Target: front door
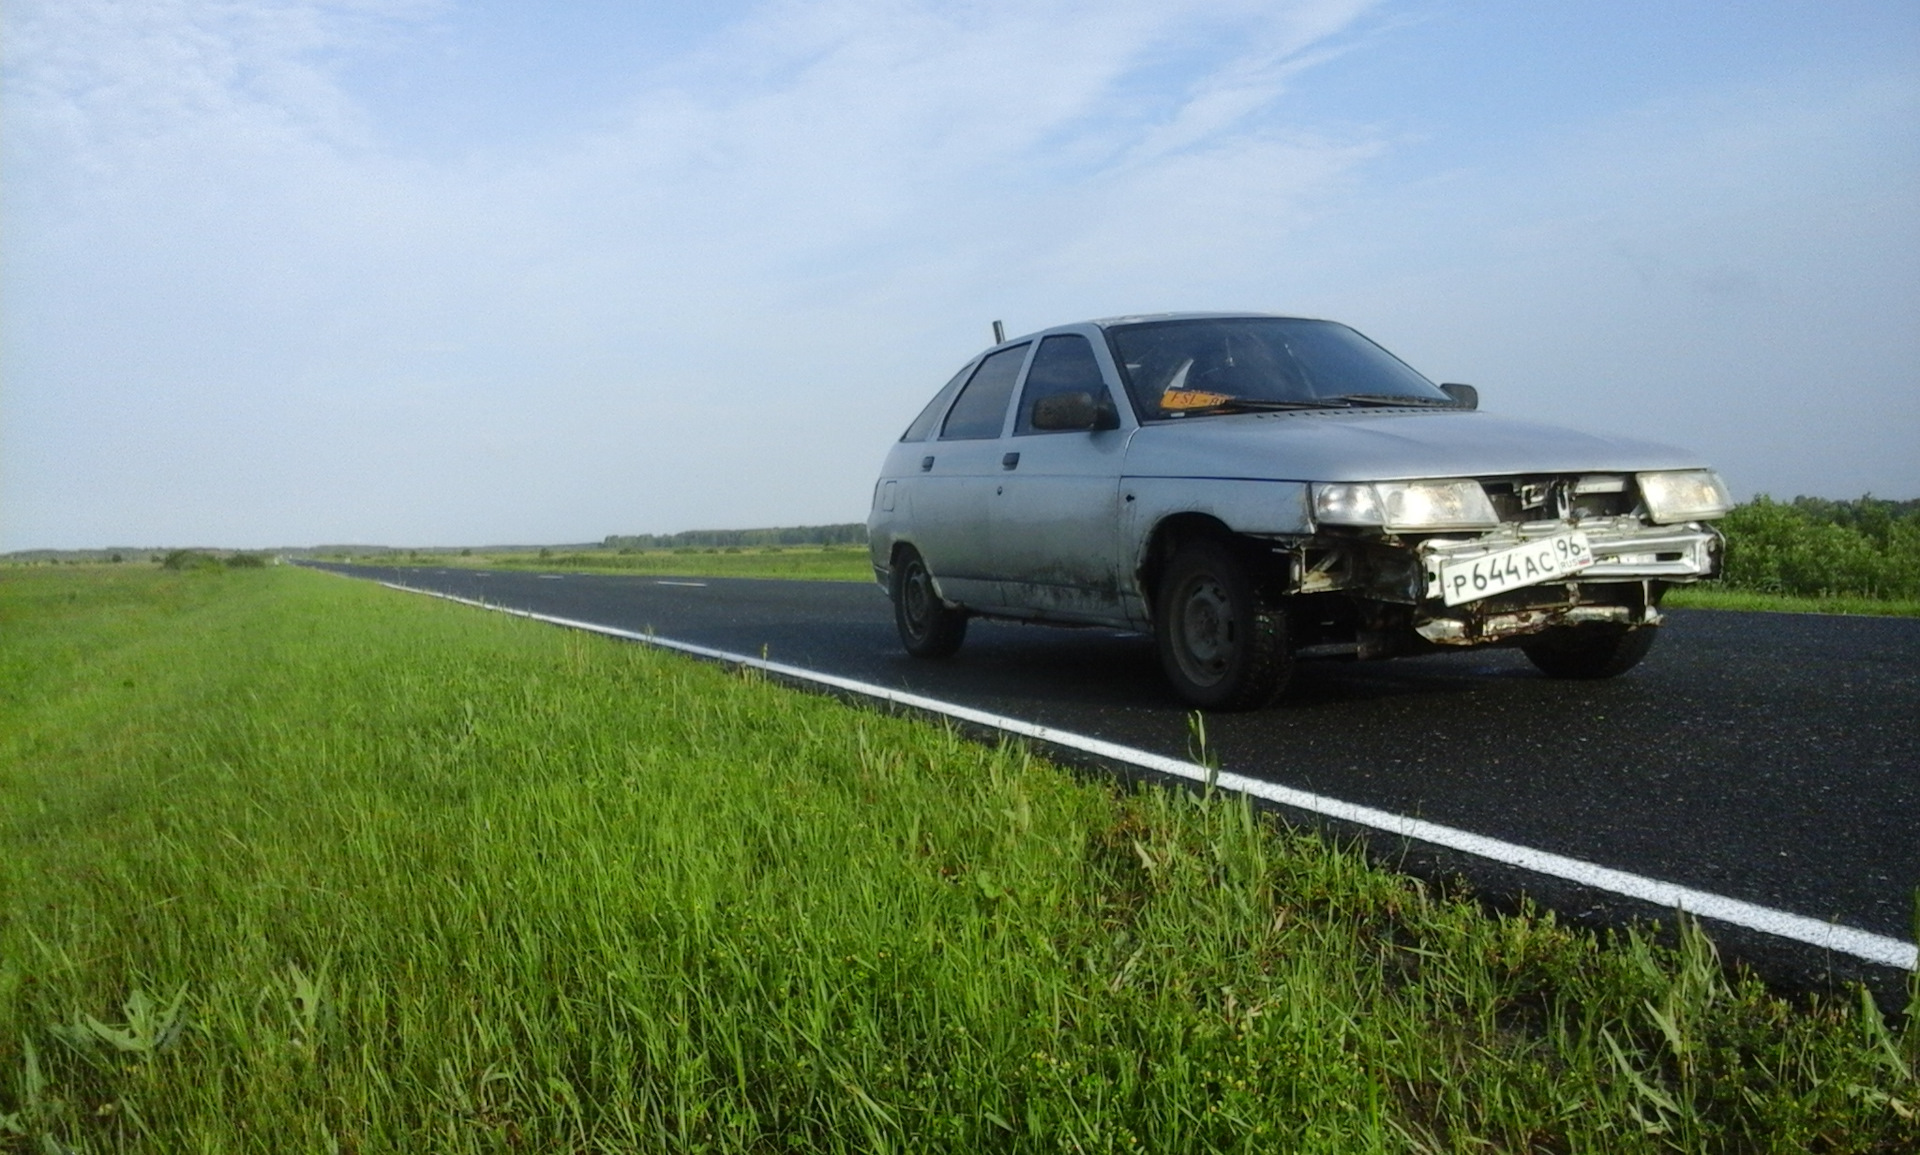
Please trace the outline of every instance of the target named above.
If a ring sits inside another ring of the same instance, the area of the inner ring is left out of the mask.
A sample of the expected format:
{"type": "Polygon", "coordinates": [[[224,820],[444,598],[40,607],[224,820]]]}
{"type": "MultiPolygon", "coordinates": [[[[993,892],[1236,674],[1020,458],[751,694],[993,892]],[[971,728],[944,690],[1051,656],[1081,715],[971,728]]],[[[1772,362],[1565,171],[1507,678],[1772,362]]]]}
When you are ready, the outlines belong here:
{"type": "Polygon", "coordinates": [[[1033,357],[1011,429],[999,442],[998,474],[992,495],[993,566],[1000,588],[996,599],[1004,606],[1041,616],[1086,621],[1123,622],[1119,559],[1119,479],[1130,429],[1048,431],[1033,429],[1033,408],[1038,401],[1064,393],[1085,392],[1112,408],[1116,394],[1102,372],[1089,339],[1076,333],[1046,336],[1033,357]]]}

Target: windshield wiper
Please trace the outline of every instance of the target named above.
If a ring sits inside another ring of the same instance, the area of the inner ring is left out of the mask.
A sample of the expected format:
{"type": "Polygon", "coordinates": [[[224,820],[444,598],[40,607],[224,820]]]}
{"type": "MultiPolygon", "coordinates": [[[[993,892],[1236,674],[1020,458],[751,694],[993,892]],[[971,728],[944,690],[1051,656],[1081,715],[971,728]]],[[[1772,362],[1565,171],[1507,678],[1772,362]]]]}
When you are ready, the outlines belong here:
{"type": "Polygon", "coordinates": [[[1306,409],[1349,408],[1349,402],[1344,399],[1306,399],[1282,400],[1236,397],[1226,397],[1219,400],[1200,405],[1168,409],[1169,411],[1189,414],[1280,411],[1306,409]]]}
{"type": "Polygon", "coordinates": [[[1414,395],[1352,393],[1341,395],[1339,400],[1347,403],[1376,406],[1457,407],[1457,403],[1450,399],[1442,398],[1431,398],[1414,395]]]}

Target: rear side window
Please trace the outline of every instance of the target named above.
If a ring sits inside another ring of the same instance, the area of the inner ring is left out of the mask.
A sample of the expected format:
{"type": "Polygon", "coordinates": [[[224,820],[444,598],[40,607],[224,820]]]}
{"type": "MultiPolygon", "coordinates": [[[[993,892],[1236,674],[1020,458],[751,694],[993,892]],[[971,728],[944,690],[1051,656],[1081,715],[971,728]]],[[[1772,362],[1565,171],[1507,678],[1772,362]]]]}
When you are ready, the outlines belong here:
{"type": "Polygon", "coordinates": [[[1082,392],[1090,394],[1097,405],[1109,403],[1109,396],[1090,342],[1083,335],[1053,335],[1043,339],[1036,354],[1023,391],[1015,428],[1016,435],[1034,432],[1032,424],[1034,406],[1039,400],[1067,393],[1082,392]]]}
{"type": "Polygon", "coordinates": [[[907,429],[900,439],[904,442],[920,441],[925,440],[934,428],[946,406],[961,386],[972,366],[965,366],[939,391],[907,429]]]}
{"type": "Polygon", "coordinates": [[[960,394],[946,420],[940,435],[941,440],[988,439],[999,437],[1015,383],[1029,347],[1021,345],[999,351],[985,358],[960,394]]]}

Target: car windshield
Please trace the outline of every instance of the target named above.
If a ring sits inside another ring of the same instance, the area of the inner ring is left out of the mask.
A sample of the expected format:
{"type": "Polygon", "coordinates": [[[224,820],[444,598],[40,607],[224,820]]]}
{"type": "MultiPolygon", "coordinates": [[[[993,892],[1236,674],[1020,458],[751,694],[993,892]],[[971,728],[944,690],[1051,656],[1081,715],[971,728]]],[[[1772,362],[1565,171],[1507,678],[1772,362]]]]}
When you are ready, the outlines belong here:
{"type": "Polygon", "coordinates": [[[1236,317],[1140,322],[1109,327],[1108,336],[1139,414],[1145,420],[1164,420],[1205,414],[1254,410],[1389,405],[1452,405],[1451,399],[1435,385],[1355,330],[1334,322],[1288,318],[1236,317]]]}

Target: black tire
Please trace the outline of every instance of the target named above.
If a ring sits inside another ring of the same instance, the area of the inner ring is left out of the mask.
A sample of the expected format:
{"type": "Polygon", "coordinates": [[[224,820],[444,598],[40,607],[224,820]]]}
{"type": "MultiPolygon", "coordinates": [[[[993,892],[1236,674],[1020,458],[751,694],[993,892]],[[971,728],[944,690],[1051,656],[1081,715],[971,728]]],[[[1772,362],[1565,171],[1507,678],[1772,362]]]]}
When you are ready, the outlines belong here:
{"type": "Polygon", "coordinates": [[[1284,689],[1293,668],[1287,645],[1284,615],[1279,608],[1261,604],[1246,563],[1225,543],[1202,539],[1182,545],[1162,576],[1156,601],[1155,640],[1165,675],[1182,698],[1200,708],[1228,711],[1257,709],[1272,702],[1284,689]]]}
{"type": "Polygon", "coordinates": [[[1631,627],[1607,625],[1585,625],[1551,629],[1521,644],[1522,651],[1540,671],[1552,678],[1593,680],[1615,677],[1631,669],[1645,657],[1654,643],[1657,631],[1651,626],[1631,627]]]}
{"type": "Polygon", "coordinates": [[[916,550],[905,546],[896,559],[893,569],[891,594],[897,630],[904,648],[914,657],[939,658],[951,656],[960,648],[966,633],[968,618],[965,612],[945,604],[934,587],[930,571],[916,550]]]}

